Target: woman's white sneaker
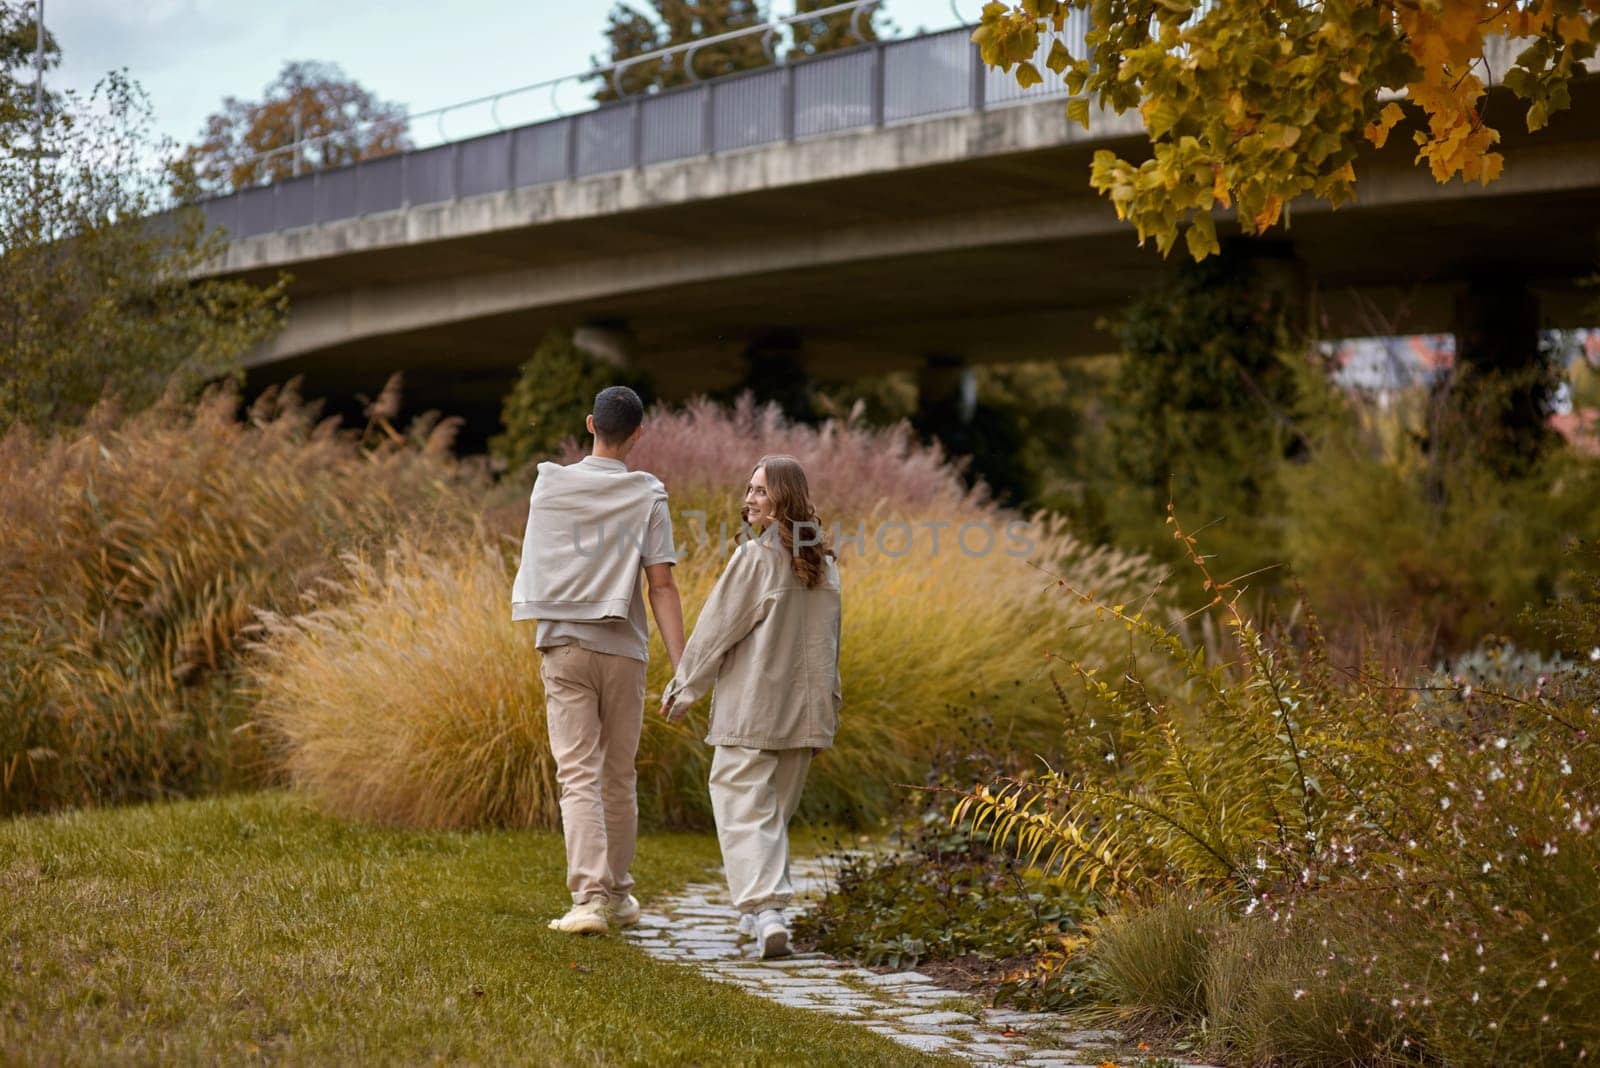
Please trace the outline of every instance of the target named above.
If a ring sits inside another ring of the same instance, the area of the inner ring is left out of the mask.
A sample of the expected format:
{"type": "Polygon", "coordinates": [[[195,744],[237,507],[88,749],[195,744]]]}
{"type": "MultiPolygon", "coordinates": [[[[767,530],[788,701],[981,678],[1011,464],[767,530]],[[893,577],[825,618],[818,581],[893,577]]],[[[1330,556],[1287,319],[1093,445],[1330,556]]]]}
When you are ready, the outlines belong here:
{"type": "Polygon", "coordinates": [[[768,959],[790,955],[791,951],[789,943],[790,935],[783,912],[777,909],[767,909],[760,912],[756,918],[756,924],[762,959],[768,959]]]}
{"type": "Polygon", "coordinates": [[[609,928],[606,903],[604,898],[597,898],[575,905],[562,917],[550,920],[547,926],[551,929],[567,933],[584,934],[602,934],[607,932],[609,928]]]}
{"type": "Polygon", "coordinates": [[[630,894],[624,896],[621,900],[611,899],[607,901],[606,916],[610,924],[617,927],[627,927],[636,924],[640,919],[642,912],[640,904],[636,898],[630,894]]]}

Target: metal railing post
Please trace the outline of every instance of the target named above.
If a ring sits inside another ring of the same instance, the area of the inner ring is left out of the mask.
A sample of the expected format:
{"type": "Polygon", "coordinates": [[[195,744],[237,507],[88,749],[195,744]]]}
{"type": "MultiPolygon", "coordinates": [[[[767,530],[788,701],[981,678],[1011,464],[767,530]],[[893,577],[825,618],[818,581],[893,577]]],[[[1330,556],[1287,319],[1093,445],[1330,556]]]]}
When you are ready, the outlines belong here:
{"type": "Polygon", "coordinates": [[[782,134],[784,143],[791,143],[795,140],[796,120],[796,99],[794,67],[786,62],[782,68],[781,83],[781,108],[782,134]]]}
{"type": "Polygon", "coordinates": [[[985,108],[986,68],[979,47],[974,44],[969,46],[972,63],[972,73],[970,91],[970,102],[973,110],[981,111],[985,108]]]}
{"type": "Polygon", "coordinates": [[[704,155],[712,155],[715,150],[715,123],[716,119],[715,106],[716,94],[712,85],[707,84],[702,87],[704,97],[701,110],[702,118],[702,129],[701,148],[704,155]]]}
{"type": "Polygon", "coordinates": [[[462,157],[461,142],[452,142],[451,147],[451,156],[450,173],[452,181],[451,202],[460,200],[462,157]]]}
{"type": "Polygon", "coordinates": [[[400,210],[407,210],[410,205],[408,173],[409,169],[409,160],[411,151],[401,153],[400,167],[401,201],[400,210]]]}
{"type": "Polygon", "coordinates": [[[575,116],[564,120],[567,124],[567,135],[565,139],[565,163],[564,172],[567,179],[572,180],[577,177],[578,167],[578,120],[575,116]]]}
{"type": "Polygon", "coordinates": [[[630,166],[641,167],[643,154],[642,147],[643,132],[642,127],[642,106],[641,99],[636,96],[633,100],[630,110],[630,166]]]}
{"type": "Polygon", "coordinates": [[[870,104],[871,124],[876,127],[884,125],[885,97],[884,45],[881,41],[875,43],[872,50],[872,57],[870,91],[870,104]]]}

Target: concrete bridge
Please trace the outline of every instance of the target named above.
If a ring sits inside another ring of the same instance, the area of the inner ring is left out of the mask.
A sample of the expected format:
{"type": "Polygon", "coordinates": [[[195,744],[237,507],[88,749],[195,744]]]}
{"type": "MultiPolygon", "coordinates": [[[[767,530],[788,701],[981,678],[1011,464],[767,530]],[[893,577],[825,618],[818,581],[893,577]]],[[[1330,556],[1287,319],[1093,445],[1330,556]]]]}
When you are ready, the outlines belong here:
{"type": "MultiPolygon", "coordinates": [[[[1096,324],[1170,269],[1086,184],[1090,157],[1100,147],[1137,155],[1144,141],[1137,116],[1095,115],[1087,132],[1067,122],[1059,84],[1018,91],[1010,75],[985,70],[961,28],[718,79],[504,132],[317,173],[206,202],[207,216],[234,236],[217,272],[261,279],[292,272],[292,309],[286,331],[250,359],[252,383],[305,374],[310,393],[338,398],[375,390],[389,370],[406,370],[410,397],[492,426],[503,391],[540,336],[552,326],[586,326],[597,345],[653,371],[668,396],[724,386],[739,377],[749,351],[787,351],[821,379],[894,369],[1105,352],[1113,342],[1096,324]]],[[[1522,134],[1510,100],[1492,96],[1488,111],[1507,139],[1505,176],[1488,187],[1437,184],[1414,164],[1404,129],[1359,163],[1359,203],[1334,212],[1315,202],[1295,203],[1283,238],[1252,245],[1281,281],[1314,290],[1325,336],[1457,330],[1466,303],[1476,330],[1508,317],[1522,327],[1591,325],[1598,317],[1580,283],[1600,266],[1600,78],[1576,85],[1573,105],[1535,138],[1522,134]]]]}

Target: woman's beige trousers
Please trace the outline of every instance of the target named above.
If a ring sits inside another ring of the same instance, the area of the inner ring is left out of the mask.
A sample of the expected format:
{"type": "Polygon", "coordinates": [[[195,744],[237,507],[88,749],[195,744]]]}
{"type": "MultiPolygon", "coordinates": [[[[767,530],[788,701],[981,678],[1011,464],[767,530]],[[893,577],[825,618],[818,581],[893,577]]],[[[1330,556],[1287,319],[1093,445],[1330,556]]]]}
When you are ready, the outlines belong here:
{"type": "Polygon", "coordinates": [[[793,893],[789,875],[787,826],[799,803],[812,756],[811,749],[764,750],[730,746],[716,746],[710,773],[710,795],[729,886],[734,904],[743,912],[786,907],[793,893]]]}

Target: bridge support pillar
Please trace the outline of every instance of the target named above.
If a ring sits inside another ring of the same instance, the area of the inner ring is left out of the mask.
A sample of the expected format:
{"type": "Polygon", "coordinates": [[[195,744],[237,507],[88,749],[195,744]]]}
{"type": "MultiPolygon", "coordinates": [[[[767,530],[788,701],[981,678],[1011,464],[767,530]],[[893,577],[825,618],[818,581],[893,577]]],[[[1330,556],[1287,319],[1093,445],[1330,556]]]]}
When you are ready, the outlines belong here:
{"type": "Polygon", "coordinates": [[[814,422],[816,417],[811,398],[811,381],[802,354],[802,340],[798,334],[785,330],[773,330],[755,337],[747,346],[743,354],[745,366],[744,377],[733,390],[734,395],[748,390],[759,404],[776,402],[789,418],[801,422],[814,422]]]}
{"type": "Polygon", "coordinates": [[[1539,360],[1539,308],[1537,298],[1527,286],[1517,281],[1480,278],[1472,281],[1456,296],[1454,330],[1457,362],[1482,370],[1516,370],[1534,366],[1539,360]]]}
{"type": "Polygon", "coordinates": [[[1537,297],[1521,279],[1485,276],[1470,281],[1457,295],[1454,320],[1455,366],[1445,385],[1449,402],[1440,408],[1440,423],[1432,434],[1442,448],[1469,450],[1506,477],[1515,477],[1535,461],[1554,437],[1547,424],[1557,383],[1555,369],[1540,344],[1540,311],[1537,297]]]}
{"type": "Polygon", "coordinates": [[[1223,255],[1240,264],[1251,293],[1266,301],[1281,314],[1284,326],[1297,338],[1309,336],[1316,321],[1314,289],[1307,265],[1297,255],[1291,241],[1238,237],[1223,242],[1223,255]]]}
{"type": "Polygon", "coordinates": [[[918,407],[914,422],[923,432],[941,436],[938,429],[966,425],[972,421],[976,408],[976,373],[961,357],[947,354],[934,354],[926,357],[918,375],[918,407]]]}

